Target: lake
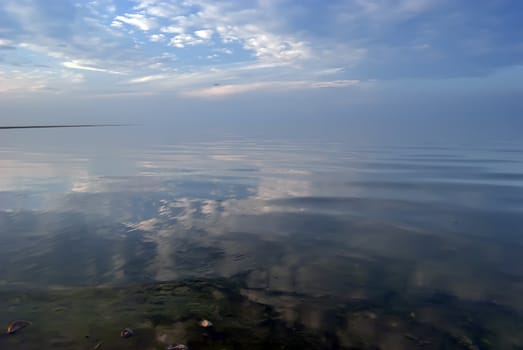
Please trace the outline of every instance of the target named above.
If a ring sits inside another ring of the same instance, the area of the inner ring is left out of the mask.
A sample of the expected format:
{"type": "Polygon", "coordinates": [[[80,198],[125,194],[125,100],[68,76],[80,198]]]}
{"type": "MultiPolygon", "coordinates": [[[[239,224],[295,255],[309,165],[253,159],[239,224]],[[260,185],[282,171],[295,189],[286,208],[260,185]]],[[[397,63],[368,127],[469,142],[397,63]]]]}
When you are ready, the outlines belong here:
{"type": "Polygon", "coordinates": [[[361,145],[325,140],[268,140],[228,137],[200,141],[157,139],[117,142],[98,138],[98,130],[82,131],[24,131],[0,134],[0,307],[0,325],[21,318],[33,323],[13,335],[0,335],[0,349],[164,349],[171,344],[185,343],[192,349],[422,349],[522,349],[523,345],[523,148],[510,143],[361,145]],[[135,336],[123,340],[118,333],[124,326],[135,330],[135,336]],[[206,329],[197,324],[204,318],[214,324],[206,329]],[[68,140],[54,140],[67,134],[68,140]]]}

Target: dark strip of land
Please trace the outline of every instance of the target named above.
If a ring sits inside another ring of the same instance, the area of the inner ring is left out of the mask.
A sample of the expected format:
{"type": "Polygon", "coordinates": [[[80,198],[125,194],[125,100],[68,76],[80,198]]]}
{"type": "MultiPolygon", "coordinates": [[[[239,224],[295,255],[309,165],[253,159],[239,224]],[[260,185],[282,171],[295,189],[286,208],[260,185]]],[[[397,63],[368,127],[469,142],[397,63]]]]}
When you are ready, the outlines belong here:
{"type": "Polygon", "coordinates": [[[128,126],[125,124],[78,124],[74,125],[35,125],[13,126],[0,126],[0,130],[19,129],[33,129],[54,128],[71,128],[94,127],[99,127],[122,126],[128,126]]]}

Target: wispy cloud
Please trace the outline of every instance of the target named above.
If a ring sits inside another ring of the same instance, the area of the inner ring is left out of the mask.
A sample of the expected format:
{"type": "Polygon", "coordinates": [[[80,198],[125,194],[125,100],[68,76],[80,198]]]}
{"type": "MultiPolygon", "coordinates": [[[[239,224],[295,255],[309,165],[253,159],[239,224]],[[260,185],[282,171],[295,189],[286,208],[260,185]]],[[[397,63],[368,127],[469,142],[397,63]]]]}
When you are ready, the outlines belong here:
{"type": "Polygon", "coordinates": [[[5,47],[12,47],[13,43],[11,40],[4,39],[0,38],[0,48],[5,47]]]}
{"type": "Polygon", "coordinates": [[[148,75],[150,76],[139,77],[141,78],[136,78],[129,80],[129,83],[134,84],[145,83],[154,81],[159,80],[165,79],[169,76],[165,75],[148,75]]]}
{"type": "Polygon", "coordinates": [[[292,35],[275,33],[270,29],[271,23],[266,21],[261,10],[253,9],[246,10],[241,6],[234,6],[229,3],[223,3],[208,1],[197,1],[184,3],[180,6],[169,10],[159,11],[159,8],[168,8],[168,2],[162,1],[141,1],[138,6],[133,8],[139,12],[115,17],[116,25],[121,27],[120,22],[127,23],[147,31],[157,27],[156,19],[159,20],[164,14],[176,12],[182,13],[195,6],[199,7],[197,11],[184,15],[179,15],[164,21],[164,25],[160,29],[161,33],[172,33],[177,34],[169,40],[169,45],[179,48],[200,44],[210,41],[213,35],[217,34],[217,39],[223,44],[239,44],[246,50],[252,52],[258,59],[285,61],[308,58],[311,54],[311,49],[306,41],[297,39],[292,35]]]}
{"type": "Polygon", "coordinates": [[[165,40],[165,36],[162,34],[154,34],[150,36],[149,39],[152,42],[160,42],[165,40]]]}
{"type": "Polygon", "coordinates": [[[183,48],[187,46],[191,46],[203,43],[205,41],[192,36],[193,35],[182,33],[184,34],[179,34],[174,37],[170,40],[169,45],[172,46],[179,48],[183,48]]]}
{"type": "Polygon", "coordinates": [[[136,89],[147,87],[150,91],[194,91],[185,95],[231,95],[245,91],[260,91],[287,84],[287,88],[347,87],[347,82],[357,80],[487,75],[494,70],[523,64],[523,47],[517,34],[522,7],[504,2],[477,1],[474,6],[447,0],[336,0],[325,2],[272,1],[154,0],[113,1],[103,0],[84,2],[64,0],[59,3],[43,0],[5,0],[0,3],[0,67],[3,72],[16,75],[39,71],[42,84],[69,91],[66,85],[60,86],[58,77],[65,71],[85,71],[80,82],[88,91],[111,88],[115,94],[125,88],[136,89]],[[106,73],[102,83],[95,73],[106,73]]]}
{"type": "Polygon", "coordinates": [[[113,22],[112,21],[112,26],[121,27],[120,23],[124,23],[129,25],[134,26],[143,31],[148,31],[152,29],[157,27],[156,21],[152,18],[147,17],[142,14],[136,13],[134,14],[127,14],[116,16],[113,22]]]}
{"type": "Polygon", "coordinates": [[[20,70],[4,71],[0,70],[0,93],[6,93],[12,95],[16,95],[25,96],[26,92],[37,93],[56,93],[60,92],[59,86],[66,85],[72,90],[77,86],[82,84],[85,80],[84,75],[63,70],[56,72],[46,70],[42,70],[33,67],[27,70],[20,70]]]}
{"type": "Polygon", "coordinates": [[[67,61],[62,63],[63,66],[67,68],[83,70],[98,72],[113,74],[121,75],[125,73],[117,71],[101,68],[90,65],[89,66],[89,62],[85,62],[80,60],[74,60],[72,61],[67,61]]]}
{"type": "Polygon", "coordinates": [[[292,90],[314,89],[321,88],[335,88],[355,86],[361,82],[357,80],[339,80],[337,81],[270,81],[244,84],[226,85],[218,85],[208,88],[198,89],[187,91],[180,93],[184,96],[193,97],[214,98],[246,93],[256,91],[263,91],[278,92],[292,90]]]}

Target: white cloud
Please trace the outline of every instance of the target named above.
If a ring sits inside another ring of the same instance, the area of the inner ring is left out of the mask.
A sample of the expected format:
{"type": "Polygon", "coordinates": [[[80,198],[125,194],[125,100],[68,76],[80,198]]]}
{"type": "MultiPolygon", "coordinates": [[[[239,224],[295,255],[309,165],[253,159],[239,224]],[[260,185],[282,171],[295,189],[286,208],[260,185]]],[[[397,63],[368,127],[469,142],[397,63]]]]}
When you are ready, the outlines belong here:
{"type": "MultiPolygon", "coordinates": [[[[289,81],[286,88],[325,88],[352,85],[348,73],[370,74],[379,78],[389,74],[407,76],[434,71],[466,66],[457,63],[488,57],[497,62],[502,55],[514,61],[508,63],[492,62],[493,67],[515,64],[522,47],[512,45],[503,21],[490,21],[483,8],[471,12],[449,0],[339,0],[315,6],[296,4],[286,0],[225,1],[205,0],[112,0],[66,1],[56,7],[43,0],[0,0],[0,12],[9,18],[0,31],[0,47],[3,70],[14,68],[24,72],[10,74],[10,78],[26,76],[23,84],[19,81],[7,82],[9,89],[27,87],[31,91],[55,88],[54,82],[81,82],[92,91],[118,92],[123,82],[128,83],[130,78],[103,77],[103,87],[99,77],[86,71],[109,73],[133,72],[134,84],[130,89],[141,89],[140,83],[152,83],[146,87],[152,91],[178,91],[184,89],[224,95],[283,85],[264,83],[289,81]],[[185,50],[176,61],[157,58],[161,51],[181,52],[172,47],[185,50]],[[84,70],[85,76],[61,77],[62,71],[72,73],[84,70]],[[401,34],[391,43],[389,39],[391,28],[401,34]],[[443,18],[437,7],[453,15],[443,18]],[[436,45],[443,39],[451,40],[445,45],[436,45]],[[418,17],[435,10],[434,16],[418,17]],[[461,35],[447,36],[450,29],[461,35]],[[306,18],[314,19],[314,25],[304,22],[306,18]],[[485,27],[480,31],[475,30],[481,22],[485,27]],[[449,46],[457,51],[449,54],[449,46]],[[211,87],[215,82],[223,86],[211,87]],[[193,45],[202,45],[193,51],[193,45]],[[219,54],[222,60],[217,60],[215,54],[219,54]],[[405,55],[406,48],[412,55],[405,55]],[[359,71],[358,63],[364,63],[359,71]]],[[[500,17],[508,7],[498,5],[500,17]]]]}
{"type": "Polygon", "coordinates": [[[205,23],[207,27],[214,28],[224,43],[229,43],[236,42],[241,44],[246,50],[253,51],[256,57],[263,60],[287,61],[311,58],[311,51],[308,43],[302,40],[297,39],[291,35],[274,32],[272,25],[275,23],[264,18],[263,13],[260,9],[232,9],[230,4],[223,4],[214,2],[200,1],[201,10],[198,14],[198,19],[195,19],[196,24],[201,23],[205,23]]]}
{"type": "Polygon", "coordinates": [[[185,29],[179,26],[166,26],[160,28],[160,31],[164,33],[184,33],[185,31],[185,29]]]}
{"type": "Polygon", "coordinates": [[[306,43],[302,42],[286,40],[271,34],[257,34],[245,39],[244,44],[244,48],[254,51],[256,56],[262,59],[266,59],[271,60],[275,59],[283,62],[292,61],[298,59],[304,59],[310,57],[310,50],[306,43]]]}
{"type": "MultiPolygon", "coordinates": [[[[254,56],[259,60],[279,62],[283,64],[297,60],[304,60],[312,57],[312,51],[308,42],[296,38],[292,35],[274,32],[273,21],[267,19],[259,8],[246,9],[232,4],[203,0],[196,0],[189,2],[182,2],[177,6],[170,8],[164,1],[143,0],[133,9],[141,11],[140,17],[145,14],[169,19],[168,23],[160,27],[160,32],[178,34],[169,41],[169,45],[180,48],[204,43],[210,41],[216,33],[223,43],[238,43],[246,50],[253,52],[254,56]],[[194,6],[198,6],[198,11],[188,14],[187,11],[194,6]],[[165,16],[168,7],[171,11],[169,16],[165,16]]],[[[123,22],[130,21],[127,17],[124,21],[120,16],[115,19],[123,22]]],[[[153,27],[142,25],[142,29],[153,27]]]]}
{"type": "Polygon", "coordinates": [[[10,46],[14,43],[11,40],[5,39],[0,38],[0,46],[10,46]]]}
{"type": "Polygon", "coordinates": [[[160,74],[158,75],[151,75],[138,78],[136,78],[129,80],[129,83],[134,84],[140,83],[144,83],[154,81],[168,78],[168,76],[160,74]]]}
{"type": "Polygon", "coordinates": [[[175,36],[170,40],[169,45],[179,48],[183,48],[187,46],[192,46],[209,42],[213,34],[213,31],[209,29],[201,30],[194,31],[194,36],[190,34],[182,33],[175,36]]]}
{"type": "Polygon", "coordinates": [[[171,18],[181,13],[183,11],[174,3],[168,3],[164,2],[162,3],[158,3],[154,5],[146,6],[143,8],[148,15],[159,17],[171,18]]]}
{"type": "Polygon", "coordinates": [[[152,42],[160,42],[165,40],[165,36],[162,34],[154,34],[150,36],[149,39],[152,42]]]}
{"type": "Polygon", "coordinates": [[[201,29],[203,30],[198,30],[194,32],[195,35],[200,38],[204,40],[210,40],[214,32],[213,30],[209,29],[201,29]]]}
{"type": "Polygon", "coordinates": [[[241,40],[239,36],[235,34],[240,30],[238,27],[229,25],[219,25],[215,28],[219,34],[221,38],[222,42],[227,44],[229,43],[238,42],[241,40]]]}
{"type": "Polygon", "coordinates": [[[191,46],[199,44],[204,43],[203,39],[196,38],[189,34],[179,34],[172,38],[169,43],[170,46],[174,46],[178,48],[183,48],[188,45],[191,46]]]}
{"type": "Polygon", "coordinates": [[[319,75],[332,75],[340,73],[344,71],[344,68],[342,67],[337,67],[333,68],[329,68],[321,70],[316,73],[319,75]]]}
{"type": "Polygon", "coordinates": [[[107,73],[112,74],[123,74],[122,72],[101,68],[91,65],[90,61],[74,60],[70,60],[72,61],[68,61],[62,62],[62,65],[67,68],[91,71],[107,73]]]}
{"type": "Polygon", "coordinates": [[[143,31],[147,31],[155,28],[158,26],[156,21],[152,18],[146,16],[142,14],[137,13],[135,14],[128,14],[116,16],[113,22],[117,21],[125,23],[136,27],[143,31]]]}
{"type": "Polygon", "coordinates": [[[37,44],[23,42],[17,45],[22,48],[23,48],[39,53],[43,53],[50,57],[57,58],[64,58],[65,54],[61,52],[50,49],[49,47],[41,46],[37,44]]]}
{"type": "Polygon", "coordinates": [[[151,6],[153,6],[159,2],[158,0],[138,0],[134,2],[137,2],[138,4],[133,8],[136,10],[141,10],[146,9],[151,6]]]}
{"type": "Polygon", "coordinates": [[[111,27],[117,28],[121,28],[123,27],[123,23],[119,21],[113,20],[111,24],[111,27]]]}
{"type": "MultiPolygon", "coordinates": [[[[284,13],[265,11],[271,1],[256,2],[251,5],[207,0],[188,0],[175,2],[163,0],[133,0],[135,6],[125,7],[112,0],[75,4],[78,14],[76,24],[80,24],[80,30],[73,37],[72,45],[61,45],[59,40],[46,38],[40,41],[28,40],[25,47],[40,56],[47,55],[46,64],[55,65],[53,74],[57,74],[56,68],[71,72],[77,70],[114,74],[133,72],[134,79],[107,78],[104,94],[121,92],[122,84],[129,84],[127,93],[140,92],[145,83],[150,91],[173,91],[192,90],[186,95],[228,95],[248,91],[283,87],[291,89],[313,88],[312,81],[322,80],[322,76],[331,83],[318,83],[317,87],[338,86],[346,83],[334,83],[342,71],[326,67],[338,67],[342,60],[344,66],[351,59],[328,43],[320,48],[302,33],[291,31],[283,21],[284,13]],[[147,49],[147,41],[156,43],[154,49],[176,52],[172,47],[189,51],[196,45],[207,45],[192,56],[202,60],[186,61],[187,54],[181,55],[175,65],[172,58],[160,58],[157,52],[147,49]],[[338,60],[325,60],[326,56],[330,57],[337,56],[338,60]],[[82,16],[82,10],[89,11],[87,16],[82,16]],[[219,82],[222,86],[212,86],[219,82]],[[246,52],[252,54],[246,58],[246,52]]],[[[98,85],[94,75],[85,73],[85,77],[80,75],[69,77],[71,82],[84,83],[87,90],[98,85]]],[[[6,46],[14,42],[19,48],[21,44],[1,36],[0,45],[6,46]]],[[[48,81],[42,80],[37,86],[47,86],[48,81]]]]}

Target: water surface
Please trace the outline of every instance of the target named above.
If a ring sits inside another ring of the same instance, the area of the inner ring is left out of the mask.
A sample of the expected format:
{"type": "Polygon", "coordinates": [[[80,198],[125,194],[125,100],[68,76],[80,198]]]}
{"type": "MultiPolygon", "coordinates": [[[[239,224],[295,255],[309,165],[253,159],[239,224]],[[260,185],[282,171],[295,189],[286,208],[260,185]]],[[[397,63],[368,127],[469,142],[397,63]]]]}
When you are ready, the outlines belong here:
{"type": "MultiPolygon", "coordinates": [[[[271,346],[373,349],[459,348],[472,349],[515,349],[523,347],[521,332],[523,307],[523,149],[513,145],[351,145],[345,142],[260,140],[228,138],[210,142],[148,142],[122,146],[94,144],[81,147],[24,142],[35,130],[0,141],[0,286],[6,311],[0,318],[5,324],[15,318],[31,318],[50,324],[67,319],[79,323],[73,332],[62,324],[49,331],[35,323],[12,338],[0,338],[23,349],[93,348],[79,333],[100,333],[126,321],[143,328],[141,342],[136,340],[130,348],[160,349],[174,341],[189,343],[195,348],[241,348],[248,338],[238,327],[240,323],[260,332],[260,343],[251,343],[250,348],[271,346]],[[161,309],[173,318],[153,318],[160,313],[133,299],[123,308],[107,300],[121,300],[126,293],[156,293],[153,285],[164,285],[176,297],[194,295],[196,308],[188,311],[166,303],[161,309]],[[191,332],[197,318],[212,314],[225,336],[201,342],[199,331],[191,332]],[[236,322],[245,318],[247,302],[252,310],[262,306],[260,323],[236,322]],[[113,317],[89,313],[73,300],[87,298],[92,308],[102,308],[113,317]],[[225,293],[229,305],[216,300],[217,293],[225,293]],[[95,290],[107,291],[102,298],[92,297],[95,290]],[[218,305],[212,313],[205,303],[218,305]],[[38,336],[39,344],[26,340],[38,336]],[[69,299],[65,306],[55,302],[69,299]]],[[[122,347],[104,340],[104,349],[122,347]]]]}

